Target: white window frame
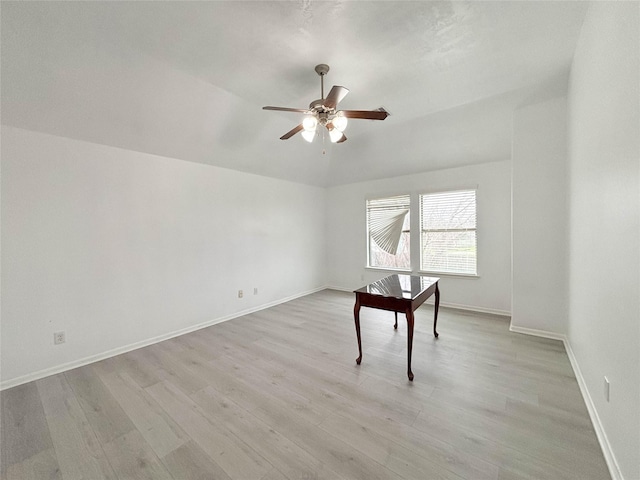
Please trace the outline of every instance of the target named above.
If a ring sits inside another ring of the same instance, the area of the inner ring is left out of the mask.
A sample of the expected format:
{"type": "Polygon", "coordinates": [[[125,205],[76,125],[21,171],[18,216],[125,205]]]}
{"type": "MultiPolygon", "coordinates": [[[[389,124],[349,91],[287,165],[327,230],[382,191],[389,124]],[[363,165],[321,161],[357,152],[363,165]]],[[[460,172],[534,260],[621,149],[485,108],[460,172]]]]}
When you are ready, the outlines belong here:
{"type": "Polygon", "coordinates": [[[478,277],[478,244],[477,225],[478,211],[477,188],[462,189],[433,192],[425,192],[418,195],[418,214],[419,218],[418,243],[418,262],[421,273],[432,273],[442,275],[478,277]],[[450,199],[451,197],[458,194],[469,194],[473,193],[474,204],[473,226],[466,226],[462,228],[444,228],[428,229],[429,231],[438,232],[473,232],[475,252],[473,260],[474,265],[473,271],[458,269],[446,269],[432,268],[428,265],[423,265],[423,234],[425,230],[423,214],[423,197],[428,196],[442,196],[445,202],[448,195],[450,199]]]}

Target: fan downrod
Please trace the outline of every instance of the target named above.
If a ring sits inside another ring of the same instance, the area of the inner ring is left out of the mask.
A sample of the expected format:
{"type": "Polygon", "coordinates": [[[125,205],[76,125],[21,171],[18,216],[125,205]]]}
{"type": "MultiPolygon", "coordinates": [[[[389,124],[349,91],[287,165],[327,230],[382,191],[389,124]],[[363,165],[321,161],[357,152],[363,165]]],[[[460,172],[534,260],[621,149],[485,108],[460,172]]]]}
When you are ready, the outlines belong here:
{"type": "Polygon", "coordinates": [[[320,77],[321,79],[321,100],[325,99],[324,98],[324,77],[329,70],[330,69],[328,65],[324,64],[320,64],[316,65],[315,70],[320,77]]]}

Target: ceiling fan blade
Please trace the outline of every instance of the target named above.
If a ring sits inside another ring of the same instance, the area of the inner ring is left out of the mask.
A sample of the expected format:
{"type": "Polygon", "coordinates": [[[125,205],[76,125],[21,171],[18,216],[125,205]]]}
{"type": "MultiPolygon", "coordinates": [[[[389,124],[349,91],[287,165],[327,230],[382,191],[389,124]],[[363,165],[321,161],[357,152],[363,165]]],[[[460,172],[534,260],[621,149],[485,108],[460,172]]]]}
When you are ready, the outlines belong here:
{"type": "Polygon", "coordinates": [[[382,108],[379,109],[370,111],[364,110],[343,110],[341,111],[344,116],[348,118],[361,119],[379,120],[383,120],[390,114],[382,108]]]}
{"type": "Polygon", "coordinates": [[[346,141],[347,139],[347,138],[343,133],[342,137],[335,143],[342,143],[346,141]]]}
{"type": "Polygon", "coordinates": [[[344,87],[334,85],[328,94],[326,98],[323,103],[325,107],[333,109],[336,108],[337,104],[349,93],[348,89],[344,87]]]}
{"type": "Polygon", "coordinates": [[[290,138],[291,137],[304,129],[303,125],[299,124],[291,130],[280,137],[281,140],[285,140],[290,138]]]}
{"type": "Polygon", "coordinates": [[[293,112],[306,113],[310,111],[307,109],[298,109],[285,107],[265,106],[264,105],[263,110],[267,110],[284,111],[293,112]]]}

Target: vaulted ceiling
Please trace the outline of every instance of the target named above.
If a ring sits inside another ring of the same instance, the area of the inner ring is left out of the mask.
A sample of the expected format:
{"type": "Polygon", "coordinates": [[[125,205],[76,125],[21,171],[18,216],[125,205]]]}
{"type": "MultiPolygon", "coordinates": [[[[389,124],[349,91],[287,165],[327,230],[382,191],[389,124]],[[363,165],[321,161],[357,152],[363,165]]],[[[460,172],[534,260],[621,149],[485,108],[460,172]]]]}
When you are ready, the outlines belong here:
{"type": "Polygon", "coordinates": [[[2,61],[1,68],[2,124],[103,144],[322,186],[334,185],[510,158],[511,120],[514,108],[532,99],[561,94],[566,89],[567,75],[588,2],[550,1],[491,2],[329,1],[128,2],[2,2],[2,61]],[[339,106],[346,109],[372,109],[383,106],[392,114],[384,121],[351,120],[346,131],[348,141],[337,146],[317,139],[312,145],[297,135],[284,142],[278,138],[301,121],[301,114],[261,110],[264,104],[303,108],[320,96],[320,82],[313,66],[325,62],[332,68],[325,79],[325,93],[334,83],[351,89],[339,106]]]}

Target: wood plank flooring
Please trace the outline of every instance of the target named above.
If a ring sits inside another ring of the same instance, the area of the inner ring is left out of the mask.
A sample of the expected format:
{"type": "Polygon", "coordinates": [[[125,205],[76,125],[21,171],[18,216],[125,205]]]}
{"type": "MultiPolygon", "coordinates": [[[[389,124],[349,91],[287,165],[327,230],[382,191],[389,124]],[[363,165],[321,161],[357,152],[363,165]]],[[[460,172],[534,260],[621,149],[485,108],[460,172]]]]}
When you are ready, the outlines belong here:
{"type": "Polygon", "coordinates": [[[440,336],[436,341],[431,333],[433,310],[426,304],[417,311],[413,353],[414,383],[406,378],[406,321],[393,330],[393,313],[364,308],[361,312],[363,358],[361,366],[354,364],[358,353],[352,314],[354,295],[328,290],[97,363],[1,392],[1,479],[227,479],[295,480],[302,479],[467,479],[606,479],[610,477],[562,342],[509,333],[507,319],[441,308],[438,324],[440,336]]]}

